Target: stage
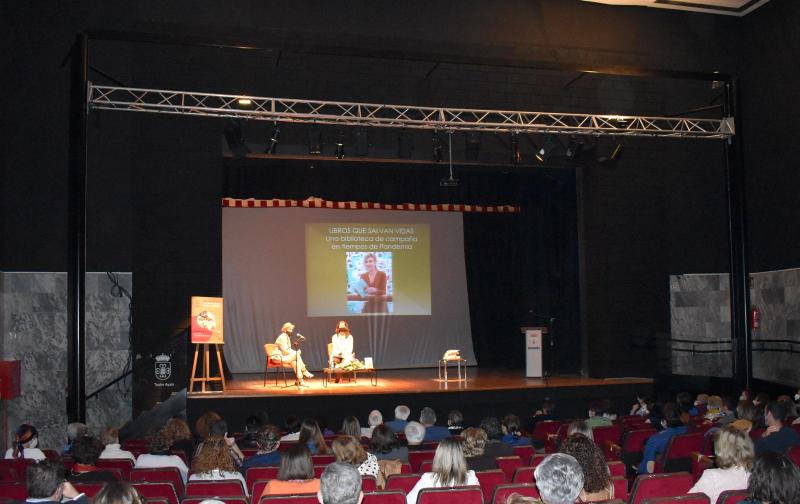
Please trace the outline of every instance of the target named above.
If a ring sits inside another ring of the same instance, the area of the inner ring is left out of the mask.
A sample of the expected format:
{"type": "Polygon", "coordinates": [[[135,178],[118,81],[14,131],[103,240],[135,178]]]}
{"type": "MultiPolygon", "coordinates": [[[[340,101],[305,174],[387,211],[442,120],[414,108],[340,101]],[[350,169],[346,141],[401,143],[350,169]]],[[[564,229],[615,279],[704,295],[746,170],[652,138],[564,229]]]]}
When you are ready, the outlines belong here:
{"type": "Polygon", "coordinates": [[[286,415],[293,414],[303,417],[322,417],[334,431],[345,416],[354,415],[364,424],[371,409],[379,409],[387,420],[392,419],[395,405],[406,404],[412,409],[411,419],[416,419],[422,406],[431,406],[443,420],[451,409],[460,409],[467,424],[477,424],[483,416],[515,413],[524,417],[536,410],[546,397],[556,403],[559,415],[564,418],[584,418],[590,402],[600,399],[610,399],[619,412],[626,411],[639,395],[651,395],[653,380],[646,378],[619,378],[603,379],[574,376],[555,376],[547,378],[525,378],[523,370],[468,368],[466,381],[455,381],[456,370],[453,366],[449,371],[450,382],[437,380],[437,368],[378,370],[377,385],[373,386],[368,375],[359,375],[357,381],[345,379],[340,383],[330,383],[325,388],[321,372],[306,381],[306,387],[296,388],[288,376],[290,387],[283,387],[283,379],[279,378],[277,388],[272,370],[264,387],[263,374],[236,375],[227,382],[226,392],[196,393],[189,394],[188,415],[191,422],[205,411],[212,410],[226,418],[232,431],[241,429],[245,418],[258,411],[265,410],[275,424],[281,425],[286,415]]]}

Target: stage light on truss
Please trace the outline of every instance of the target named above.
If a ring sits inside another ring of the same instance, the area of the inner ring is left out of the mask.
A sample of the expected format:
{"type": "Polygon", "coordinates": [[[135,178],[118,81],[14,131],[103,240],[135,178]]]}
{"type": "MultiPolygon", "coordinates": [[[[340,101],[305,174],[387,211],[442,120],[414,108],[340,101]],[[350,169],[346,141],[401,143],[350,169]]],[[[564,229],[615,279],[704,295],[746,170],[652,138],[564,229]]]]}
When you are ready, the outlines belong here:
{"type": "Polygon", "coordinates": [[[315,125],[310,128],[308,132],[308,142],[309,149],[308,151],[310,155],[322,155],[322,133],[320,128],[315,125]]]}
{"type": "Polygon", "coordinates": [[[279,142],[280,130],[279,126],[277,122],[275,122],[270,134],[269,137],[267,146],[264,153],[273,155],[275,154],[279,142]]]}
{"type": "Polygon", "coordinates": [[[521,162],[522,158],[520,145],[519,132],[511,132],[511,163],[517,164],[521,162]]]}
{"type": "Polygon", "coordinates": [[[345,134],[343,130],[340,130],[338,134],[337,140],[335,146],[335,157],[338,159],[342,159],[345,157],[344,148],[344,142],[345,134]]]}
{"type": "Polygon", "coordinates": [[[477,161],[479,157],[481,145],[481,141],[480,132],[476,131],[467,132],[465,152],[465,158],[470,161],[477,161]]]}
{"type": "Polygon", "coordinates": [[[583,144],[578,138],[574,136],[570,136],[570,137],[565,148],[565,152],[564,156],[567,161],[572,161],[578,158],[581,154],[583,148],[583,144]]]}
{"type": "Polygon", "coordinates": [[[250,151],[249,147],[247,146],[241,121],[233,119],[229,119],[226,123],[223,130],[223,135],[225,139],[233,157],[237,159],[245,157],[250,151]]]}
{"type": "Polygon", "coordinates": [[[252,101],[250,98],[246,97],[239,97],[237,101],[238,105],[242,107],[248,107],[252,105],[252,101]]]}
{"type": "Polygon", "coordinates": [[[439,162],[443,161],[443,145],[440,133],[438,130],[434,130],[432,136],[432,157],[434,161],[439,162]]]}

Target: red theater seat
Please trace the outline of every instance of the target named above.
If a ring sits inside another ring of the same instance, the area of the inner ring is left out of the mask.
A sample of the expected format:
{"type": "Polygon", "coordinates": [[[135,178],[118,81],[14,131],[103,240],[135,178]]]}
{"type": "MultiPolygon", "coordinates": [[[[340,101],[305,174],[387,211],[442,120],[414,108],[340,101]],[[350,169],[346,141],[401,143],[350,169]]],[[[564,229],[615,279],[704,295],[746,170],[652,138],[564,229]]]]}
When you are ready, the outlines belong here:
{"type": "Polygon", "coordinates": [[[664,472],[669,473],[681,471],[691,471],[692,467],[691,457],[693,452],[703,452],[705,438],[703,433],[692,433],[690,434],[676,435],[671,438],[661,463],[656,462],[654,472],[664,472]]]}
{"type": "Polygon", "coordinates": [[[418,473],[423,474],[421,473],[431,472],[432,470],[432,461],[425,461],[421,463],[418,473]]]}
{"type": "Polygon", "coordinates": [[[27,498],[27,487],[25,483],[8,483],[4,482],[0,484],[0,501],[6,502],[13,501],[20,501],[24,502],[27,498]]]}
{"type": "Polygon", "coordinates": [[[333,455],[329,455],[312,455],[312,460],[314,465],[326,466],[336,461],[336,457],[333,455]]]}
{"type": "Polygon", "coordinates": [[[721,492],[715,504],[737,504],[742,501],[747,499],[748,495],[748,490],[730,490],[721,492]]]}
{"type": "Polygon", "coordinates": [[[153,499],[162,499],[166,500],[168,504],[179,504],[180,500],[172,483],[164,482],[144,482],[140,481],[132,483],[132,485],[137,491],[141,497],[145,499],[149,503],[153,499]]]}
{"type": "Polygon", "coordinates": [[[362,475],[362,492],[366,493],[369,492],[373,492],[377,490],[377,480],[374,476],[368,475],[362,475]]]}
{"type": "Polygon", "coordinates": [[[199,481],[188,481],[186,488],[186,496],[207,496],[218,496],[223,497],[232,496],[236,497],[238,496],[245,497],[245,490],[240,481],[236,480],[199,481]]]}
{"type": "Polygon", "coordinates": [[[167,483],[173,486],[175,495],[182,496],[185,494],[184,484],[180,472],[177,468],[141,468],[131,470],[130,475],[130,479],[131,483],[141,482],[156,483],[167,483]]]}
{"type": "Polygon", "coordinates": [[[506,475],[500,470],[490,470],[486,471],[480,471],[475,473],[483,493],[485,502],[490,502],[494,493],[494,489],[498,486],[506,483],[506,475]]]}
{"type": "Polygon", "coordinates": [[[511,480],[514,483],[535,483],[535,476],[534,478],[535,467],[527,466],[517,468],[511,480]]]}
{"type": "Polygon", "coordinates": [[[506,475],[506,481],[512,481],[516,469],[523,466],[522,459],[517,456],[504,456],[495,458],[497,467],[506,475]]]}
{"type": "Polygon", "coordinates": [[[612,477],[612,483],[614,487],[614,497],[617,499],[628,500],[628,480],[624,477],[612,477]]]}
{"type": "Polygon", "coordinates": [[[95,464],[97,468],[102,470],[111,469],[120,470],[121,478],[127,481],[130,479],[130,473],[134,465],[130,459],[98,459],[95,464]]]}
{"type": "Polygon", "coordinates": [[[94,498],[99,491],[104,487],[104,483],[100,482],[96,482],[94,483],[73,483],[74,488],[79,492],[83,493],[90,498],[94,498]]]}
{"type": "Polygon", "coordinates": [[[545,451],[549,453],[554,451],[555,441],[557,437],[559,429],[562,424],[558,421],[549,420],[545,421],[538,421],[531,436],[532,438],[545,444],[545,451]]]}
{"type": "Polygon", "coordinates": [[[634,482],[629,500],[629,504],[642,504],[647,499],[662,497],[673,497],[687,494],[689,489],[694,485],[692,476],[687,472],[679,472],[681,473],[639,475],[634,482]]]}
{"type": "MultiPolygon", "coordinates": [[[[245,476],[247,488],[252,488],[255,481],[265,481],[273,479],[277,479],[279,468],[277,467],[249,467],[245,476]]],[[[256,494],[251,491],[251,495],[259,495],[261,494],[256,494]]]]}
{"type": "Polygon", "coordinates": [[[480,488],[476,486],[468,486],[466,487],[440,488],[425,488],[420,491],[417,498],[417,504],[451,504],[455,503],[462,504],[483,504],[483,494],[480,488]]]}
{"type": "Polygon", "coordinates": [[[539,498],[539,494],[538,490],[534,484],[515,484],[503,484],[496,487],[492,499],[485,502],[496,504],[505,504],[510,494],[517,493],[523,496],[532,497],[538,500],[539,498]]]}
{"type": "Polygon", "coordinates": [[[603,451],[606,460],[618,460],[618,455],[614,451],[614,447],[619,446],[621,438],[621,430],[619,425],[611,425],[609,426],[604,426],[594,427],[592,430],[594,441],[603,451]]]}
{"type": "Polygon", "coordinates": [[[419,473],[422,462],[427,461],[432,461],[435,455],[435,451],[428,450],[424,451],[409,451],[408,456],[409,462],[411,466],[412,472],[419,473]]]}
{"type": "Polygon", "coordinates": [[[406,494],[401,491],[380,491],[378,492],[365,492],[363,497],[362,504],[406,504],[406,494]]]}
{"type": "Polygon", "coordinates": [[[400,490],[407,494],[411,491],[420,478],[420,474],[395,474],[387,477],[385,487],[388,490],[400,490]]]}
{"type": "Polygon", "coordinates": [[[609,461],[607,463],[611,477],[626,477],[626,467],[622,462],[618,461],[609,461]]]}
{"type": "Polygon", "coordinates": [[[519,456],[522,461],[529,461],[534,454],[535,454],[535,450],[533,446],[529,445],[523,445],[519,446],[514,446],[513,451],[514,455],[519,456]]]}
{"type": "Polygon", "coordinates": [[[248,487],[250,490],[250,495],[254,502],[256,501],[258,497],[262,495],[265,487],[270,480],[264,479],[259,479],[253,481],[248,487]]]}
{"type": "Polygon", "coordinates": [[[278,495],[264,496],[259,499],[259,504],[318,504],[318,501],[316,493],[312,494],[288,495],[278,495]]]}
{"type": "MultiPolygon", "coordinates": [[[[221,496],[219,500],[221,500],[227,504],[249,504],[249,500],[245,497],[221,496]]],[[[199,497],[187,497],[182,500],[181,504],[199,504],[203,501],[211,497],[205,496],[199,497]]],[[[148,501],[146,504],[152,504],[152,501],[148,501]]]]}
{"type": "Polygon", "coordinates": [[[646,499],[643,504],[710,504],[709,497],[702,493],[693,493],[685,495],[669,497],[663,497],[646,499]]]}

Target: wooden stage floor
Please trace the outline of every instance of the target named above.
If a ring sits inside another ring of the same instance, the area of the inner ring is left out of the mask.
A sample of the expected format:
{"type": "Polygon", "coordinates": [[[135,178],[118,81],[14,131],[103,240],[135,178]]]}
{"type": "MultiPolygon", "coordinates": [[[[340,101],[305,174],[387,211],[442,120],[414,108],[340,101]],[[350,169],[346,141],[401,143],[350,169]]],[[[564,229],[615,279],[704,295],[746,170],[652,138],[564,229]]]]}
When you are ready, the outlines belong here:
{"type": "Polygon", "coordinates": [[[314,378],[306,380],[306,387],[300,388],[291,385],[285,388],[281,377],[276,388],[274,374],[270,373],[265,387],[263,381],[263,374],[240,374],[227,381],[227,391],[204,394],[194,393],[188,395],[192,398],[236,398],[261,397],[265,398],[356,395],[395,394],[427,394],[431,393],[509,391],[516,390],[596,387],[628,385],[651,385],[654,380],[647,378],[615,378],[603,379],[574,376],[555,376],[547,378],[524,378],[524,370],[492,369],[469,367],[467,381],[455,381],[456,369],[452,367],[449,372],[450,382],[439,381],[436,368],[382,370],[378,372],[377,386],[371,385],[369,374],[360,374],[356,382],[345,378],[341,383],[329,383],[327,387],[323,386],[322,373],[316,373],[314,378]]]}

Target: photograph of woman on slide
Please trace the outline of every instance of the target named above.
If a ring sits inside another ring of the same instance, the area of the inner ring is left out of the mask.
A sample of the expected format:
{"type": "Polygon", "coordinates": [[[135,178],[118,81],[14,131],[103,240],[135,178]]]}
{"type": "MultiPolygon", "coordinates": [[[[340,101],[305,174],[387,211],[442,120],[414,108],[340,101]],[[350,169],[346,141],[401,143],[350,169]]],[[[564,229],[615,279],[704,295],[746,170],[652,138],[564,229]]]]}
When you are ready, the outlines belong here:
{"type": "Polygon", "coordinates": [[[348,278],[347,309],[349,313],[389,313],[393,312],[392,291],[392,252],[346,252],[346,266],[348,278]]]}

